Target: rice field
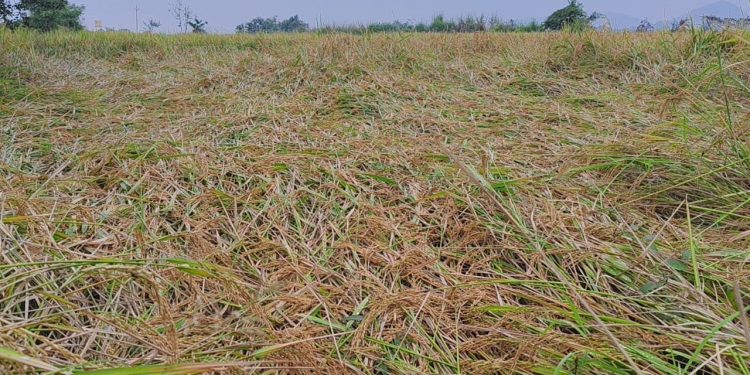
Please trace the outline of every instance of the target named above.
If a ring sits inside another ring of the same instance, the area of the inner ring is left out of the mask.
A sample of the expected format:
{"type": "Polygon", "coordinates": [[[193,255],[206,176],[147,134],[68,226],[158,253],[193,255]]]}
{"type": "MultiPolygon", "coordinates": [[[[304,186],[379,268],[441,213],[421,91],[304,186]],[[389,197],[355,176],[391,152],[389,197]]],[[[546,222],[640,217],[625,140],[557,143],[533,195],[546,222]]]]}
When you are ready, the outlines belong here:
{"type": "Polygon", "coordinates": [[[0,373],[94,374],[303,373],[362,374],[750,374],[750,34],[741,32],[469,34],[314,34],[235,36],[9,32],[0,29],[0,373]]]}

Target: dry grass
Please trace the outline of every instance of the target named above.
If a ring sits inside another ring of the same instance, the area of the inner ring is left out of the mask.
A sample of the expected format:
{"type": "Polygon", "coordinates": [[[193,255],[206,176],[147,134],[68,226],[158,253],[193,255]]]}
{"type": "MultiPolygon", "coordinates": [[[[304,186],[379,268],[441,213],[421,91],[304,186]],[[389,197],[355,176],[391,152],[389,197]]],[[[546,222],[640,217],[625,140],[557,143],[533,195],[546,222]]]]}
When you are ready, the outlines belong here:
{"type": "Polygon", "coordinates": [[[750,374],[747,319],[742,319],[750,303],[750,152],[750,37],[746,34],[564,34],[200,36],[166,36],[8,33],[0,30],[0,367],[3,373],[46,371],[65,373],[129,366],[144,373],[257,372],[535,374],[750,374]]]}

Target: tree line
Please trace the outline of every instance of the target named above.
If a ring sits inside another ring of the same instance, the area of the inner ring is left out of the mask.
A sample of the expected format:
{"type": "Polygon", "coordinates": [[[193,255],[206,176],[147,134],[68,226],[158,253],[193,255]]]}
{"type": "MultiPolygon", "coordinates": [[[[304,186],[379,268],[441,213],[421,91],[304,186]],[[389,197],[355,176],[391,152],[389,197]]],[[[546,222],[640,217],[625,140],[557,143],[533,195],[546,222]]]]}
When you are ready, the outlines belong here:
{"type": "MultiPolygon", "coordinates": [[[[557,31],[565,28],[582,29],[591,27],[592,22],[602,16],[597,13],[587,14],[580,2],[576,0],[569,0],[568,5],[554,12],[541,24],[534,21],[528,22],[504,21],[497,17],[471,16],[461,17],[457,19],[448,19],[441,15],[435,16],[430,23],[414,23],[397,21],[372,23],[365,25],[326,26],[316,29],[320,31],[350,32],[355,33],[382,32],[478,32],[487,31],[510,32],[539,32],[548,30],[557,31]]],[[[288,32],[302,32],[310,30],[309,26],[296,15],[284,20],[280,20],[275,17],[271,18],[256,18],[235,28],[238,33],[265,33],[288,32]]]]}
{"type": "MultiPolygon", "coordinates": [[[[415,23],[395,21],[349,26],[329,26],[317,27],[317,31],[349,32],[354,33],[379,32],[476,32],[487,31],[510,32],[532,32],[561,30],[566,28],[583,29],[591,27],[592,22],[601,16],[597,13],[588,14],[578,0],[568,0],[568,5],[552,13],[543,23],[531,22],[504,21],[496,17],[487,18],[483,16],[475,17],[471,16],[454,19],[448,19],[441,15],[435,16],[430,23],[415,23]]],[[[0,22],[11,28],[23,27],[43,31],[51,31],[57,29],[83,30],[80,19],[84,10],[82,6],[72,5],[66,0],[21,0],[13,5],[10,0],[0,0],[0,22]]],[[[312,28],[296,15],[285,19],[257,17],[236,27],[236,33],[253,33],[306,32],[312,28]]],[[[180,32],[205,33],[207,22],[195,15],[191,9],[180,0],[174,0],[169,8],[176,20],[180,32]]],[[[146,20],[143,25],[146,32],[155,32],[161,25],[159,20],[146,20]]]]}

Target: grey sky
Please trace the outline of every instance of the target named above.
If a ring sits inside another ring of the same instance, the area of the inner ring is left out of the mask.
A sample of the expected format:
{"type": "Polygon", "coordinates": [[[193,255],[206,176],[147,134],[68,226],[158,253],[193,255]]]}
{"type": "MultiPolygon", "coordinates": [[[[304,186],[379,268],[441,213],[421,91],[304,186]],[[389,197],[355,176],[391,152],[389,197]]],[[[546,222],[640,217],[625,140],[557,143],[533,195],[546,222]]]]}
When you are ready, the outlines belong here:
{"type": "MultiPolygon", "coordinates": [[[[250,0],[183,0],[200,18],[208,21],[208,29],[213,32],[232,32],[236,25],[258,16],[267,17],[274,16],[285,17],[298,14],[311,25],[324,24],[347,24],[397,20],[408,21],[426,21],[436,14],[443,14],[449,17],[483,14],[489,16],[496,15],[504,19],[543,20],[548,14],[566,4],[567,0],[374,0],[280,0],[272,1],[250,0]]],[[[144,20],[153,19],[159,20],[163,25],[160,31],[165,32],[176,31],[175,22],[169,11],[170,5],[174,0],[70,0],[74,4],[84,5],[86,9],[84,16],[86,27],[93,28],[95,19],[103,21],[105,27],[135,29],[135,6],[139,7],[140,29],[144,20]]],[[[680,16],[696,8],[716,2],[716,0],[630,0],[624,1],[602,0],[582,0],[588,12],[597,11],[623,14],[640,18],[647,17],[654,22],[680,16]]],[[[726,0],[747,12],[750,8],[750,0],[726,0]]]]}

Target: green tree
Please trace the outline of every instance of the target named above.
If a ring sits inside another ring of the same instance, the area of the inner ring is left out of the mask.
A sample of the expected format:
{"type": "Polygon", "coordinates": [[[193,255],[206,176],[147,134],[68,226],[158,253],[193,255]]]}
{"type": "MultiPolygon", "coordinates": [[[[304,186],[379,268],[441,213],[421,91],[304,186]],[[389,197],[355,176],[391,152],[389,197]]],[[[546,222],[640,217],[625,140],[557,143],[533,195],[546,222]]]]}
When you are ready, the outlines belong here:
{"type": "Polygon", "coordinates": [[[588,16],[581,3],[576,0],[569,0],[569,4],[567,6],[552,13],[543,24],[543,27],[548,30],[561,30],[566,27],[575,27],[588,26],[590,21],[588,16]]]}
{"type": "Polygon", "coordinates": [[[256,17],[250,21],[240,25],[235,28],[238,33],[249,33],[253,34],[258,33],[267,33],[278,32],[280,31],[279,22],[276,17],[268,18],[256,17]]]}
{"type": "Polygon", "coordinates": [[[69,4],[67,0],[21,0],[16,6],[20,13],[20,25],[34,29],[46,32],[61,28],[66,28],[72,30],[79,30],[83,29],[80,19],[84,9],[83,7],[69,4]]]}
{"type": "Polygon", "coordinates": [[[193,17],[193,19],[187,21],[187,25],[191,28],[193,33],[206,33],[205,27],[208,23],[207,22],[196,17],[193,17]]]}
{"type": "Polygon", "coordinates": [[[280,29],[284,32],[302,32],[307,31],[309,27],[307,23],[303,22],[298,15],[294,16],[280,22],[280,29]]]}
{"type": "Polygon", "coordinates": [[[158,29],[161,25],[161,23],[157,20],[151,19],[146,22],[144,22],[144,25],[146,29],[146,33],[152,33],[158,29]]]}
{"type": "Polygon", "coordinates": [[[10,0],[0,0],[0,24],[10,25],[12,24],[13,8],[9,1],[10,0]]]}

